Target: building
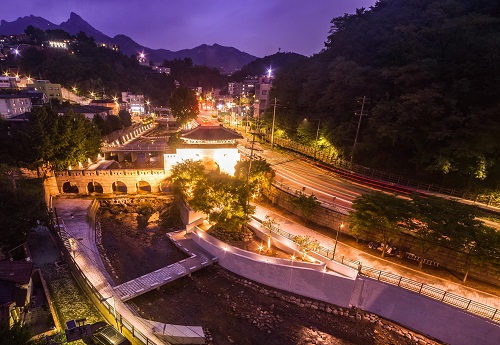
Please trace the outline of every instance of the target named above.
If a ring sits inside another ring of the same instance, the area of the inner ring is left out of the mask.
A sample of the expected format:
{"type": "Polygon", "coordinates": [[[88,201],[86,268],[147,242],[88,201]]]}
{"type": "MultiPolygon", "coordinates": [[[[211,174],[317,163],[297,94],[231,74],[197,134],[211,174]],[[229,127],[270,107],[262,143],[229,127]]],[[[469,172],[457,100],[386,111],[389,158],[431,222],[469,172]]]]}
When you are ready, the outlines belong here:
{"type": "Polygon", "coordinates": [[[164,74],[169,75],[171,74],[171,69],[169,67],[163,66],[159,66],[156,65],[152,66],[152,68],[153,70],[160,74],[164,74]]]}
{"type": "Polygon", "coordinates": [[[183,146],[176,149],[176,154],[166,154],[164,158],[166,172],[170,170],[172,166],[182,161],[192,159],[190,160],[200,161],[206,166],[213,170],[218,170],[233,175],[235,171],[235,165],[241,159],[237,146],[236,140],[242,138],[241,134],[221,126],[199,126],[182,134],[181,138],[184,142],[183,146]]]}
{"type": "Polygon", "coordinates": [[[15,76],[0,76],[0,89],[16,89],[20,87],[20,80],[18,76],[17,75],[15,76]]]}
{"type": "Polygon", "coordinates": [[[8,119],[27,112],[31,111],[32,105],[30,97],[23,95],[0,95],[0,116],[5,119],[8,119]]]}
{"type": "Polygon", "coordinates": [[[48,80],[34,80],[33,83],[35,90],[39,91],[45,94],[48,100],[52,99],[56,99],[62,102],[63,101],[61,88],[61,84],[58,84],[52,83],[48,80]]]}
{"type": "Polygon", "coordinates": [[[243,93],[243,83],[230,82],[229,84],[228,82],[228,94],[233,97],[241,97],[243,93]]]}
{"type": "Polygon", "coordinates": [[[115,51],[119,51],[119,46],[115,44],[103,42],[99,42],[101,43],[97,43],[95,44],[99,47],[102,47],[107,49],[115,51]]]}
{"type": "Polygon", "coordinates": [[[79,106],[61,109],[59,113],[60,114],[68,113],[69,111],[73,111],[74,113],[78,113],[83,115],[87,118],[91,120],[93,119],[95,115],[99,115],[101,118],[106,119],[107,116],[111,115],[112,108],[101,106],[97,106],[87,105],[85,106],[79,106]]]}
{"type": "Polygon", "coordinates": [[[118,115],[119,111],[122,110],[122,103],[119,103],[118,100],[110,99],[102,99],[100,100],[92,100],[89,105],[90,106],[105,107],[110,108],[109,114],[112,115],[118,115]]]}
{"type": "Polygon", "coordinates": [[[254,113],[254,117],[261,117],[270,104],[269,101],[269,95],[272,85],[272,77],[260,77],[255,85],[255,90],[254,113]]]}
{"type": "Polygon", "coordinates": [[[144,115],[145,113],[145,106],[144,95],[135,95],[128,92],[122,92],[122,101],[127,104],[127,110],[133,115],[144,115]]]}
{"type": "Polygon", "coordinates": [[[0,261],[0,323],[10,327],[16,322],[21,321],[26,306],[30,304],[33,287],[32,281],[33,267],[33,263],[26,261],[0,261]]]}

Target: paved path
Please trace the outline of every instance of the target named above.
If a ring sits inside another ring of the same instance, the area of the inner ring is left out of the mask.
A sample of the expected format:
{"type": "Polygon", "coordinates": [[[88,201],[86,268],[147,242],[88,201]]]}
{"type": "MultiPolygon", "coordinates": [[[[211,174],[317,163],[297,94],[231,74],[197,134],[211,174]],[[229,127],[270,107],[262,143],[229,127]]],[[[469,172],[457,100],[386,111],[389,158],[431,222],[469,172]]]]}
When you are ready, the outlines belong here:
{"type": "MultiPolygon", "coordinates": [[[[427,274],[421,271],[400,265],[359,250],[342,243],[338,241],[336,253],[343,255],[347,258],[360,261],[364,267],[367,266],[417,281],[437,288],[472,300],[496,308],[500,308],[500,297],[490,294],[456,283],[427,274]]],[[[296,235],[308,235],[317,239],[324,247],[333,249],[335,241],[334,237],[335,235],[332,230],[332,237],[325,236],[305,226],[261,206],[255,205],[257,208],[254,217],[260,220],[265,220],[266,215],[273,217],[279,224],[280,229],[296,235]]]]}
{"type": "MultiPolygon", "coordinates": [[[[65,244],[72,254],[76,262],[86,277],[99,293],[109,304],[115,308],[117,313],[134,325],[134,328],[157,344],[163,343],[163,341],[157,337],[150,323],[139,317],[124,303],[112,287],[113,281],[107,272],[102,261],[96,245],[94,232],[87,222],[87,211],[92,201],[89,199],[59,199],[55,198],[52,205],[56,209],[63,236],[66,240],[65,244]]],[[[188,326],[168,325],[172,331],[185,337],[204,339],[204,334],[201,326],[188,326]]]]}
{"type": "Polygon", "coordinates": [[[180,278],[209,265],[217,261],[217,258],[205,251],[193,241],[184,237],[185,231],[178,232],[169,234],[169,236],[174,243],[190,257],[127,282],[115,287],[114,292],[122,301],[126,301],[180,278]]]}

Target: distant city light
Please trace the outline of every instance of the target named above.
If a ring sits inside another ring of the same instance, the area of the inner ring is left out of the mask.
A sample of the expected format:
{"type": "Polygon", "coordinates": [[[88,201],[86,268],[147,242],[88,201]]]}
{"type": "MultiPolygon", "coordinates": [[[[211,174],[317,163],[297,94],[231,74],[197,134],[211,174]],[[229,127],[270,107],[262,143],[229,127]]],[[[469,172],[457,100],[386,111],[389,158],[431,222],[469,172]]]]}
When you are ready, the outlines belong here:
{"type": "Polygon", "coordinates": [[[272,70],[270,67],[268,70],[268,77],[271,77],[272,70]]]}

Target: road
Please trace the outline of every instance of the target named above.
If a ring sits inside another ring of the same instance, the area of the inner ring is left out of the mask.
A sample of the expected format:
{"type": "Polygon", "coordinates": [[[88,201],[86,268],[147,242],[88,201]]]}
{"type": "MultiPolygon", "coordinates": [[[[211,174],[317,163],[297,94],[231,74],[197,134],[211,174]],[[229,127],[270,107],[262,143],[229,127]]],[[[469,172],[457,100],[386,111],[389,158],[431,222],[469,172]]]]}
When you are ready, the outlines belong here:
{"type": "MultiPolygon", "coordinates": [[[[354,183],[340,178],[331,173],[325,172],[325,170],[317,167],[299,155],[291,155],[269,150],[255,141],[252,155],[264,158],[270,163],[276,174],[275,181],[303,192],[307,194],[314,194],[319,201],[328,205],[334,205],[339,208],[345,210],[351,209],[352,202],[359,196],[372,191],[376,189],[354,183]]],[[[241,139],[239,149],[248,157],[251,153],[251,143],[245,139],[241,139]]]]}

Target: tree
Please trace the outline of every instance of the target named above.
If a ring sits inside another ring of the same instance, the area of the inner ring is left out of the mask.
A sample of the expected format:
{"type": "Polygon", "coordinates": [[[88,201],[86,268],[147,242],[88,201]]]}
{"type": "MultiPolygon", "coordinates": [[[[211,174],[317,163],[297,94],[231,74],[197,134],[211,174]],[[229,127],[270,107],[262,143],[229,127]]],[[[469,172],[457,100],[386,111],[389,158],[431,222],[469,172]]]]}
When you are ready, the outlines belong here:
{"type": "Polygon", "coordinates": [[[99,153],[101,145],[99,132],[93,123],[83,115],[70,112],[63,115],[58,115],[54,110],[47,106],[39,108],[34,108],[29,117],[27,128],[15,133],[15,137],[20,140],[22,158],[29,158],[35,165],[35,166],[43,171],[50,170],[62,170],[66,169],[71,165],[75,165],[80,162],[84,162],[90,157],[95,157],[99,153]]]}
{"type": "Polygon", "coordinates": [[[401,225],[406,223],[409,218],[411,208],[411,204],[407,200],[391,195],[380,192],[373,192],[362,195],[354,200],[352,206],[352,210],[349,215],[349,221],[351,233],[357,238],[374,239],[382,243],[382,257],[385,256],[386,249],[395,239],[399,238],[401,225]]]}
{"type": "Polygon", "coordinates": [[[279,224],[274,217],[270,217],[269,215],[266,215],[264,221],[262,221],[262,226],[267,232],[268,239],[267,244],[268,250],[269,250],[271,246],[271,242],[272,234],[273,232],[277,232],[281,229],[280,228],[279,224]]]}
{"type": "Polygon", "coordinates": [[[9,328],[9,326],[3,322],[0,325],[0,345],[9,345],[13,344],[20,345],[33,345],[37,342],[30,340],[32,336],[32,331],[30,327],[24,325],[20,322],[15,322],[13,326],[9,328]]]}
{"type": "Polygon", "coordinates": [[[242,229],[243,225],[247,223],[251,214],[253,214],[255,207],[248,204],[248,198],[249,188],[245,182],[225,174],[215,173],[211,173],[206,180],[202,180],[196,185],[190,205],[197,211],[201,211],[208,215],[210,221],[216,223],[218,227],[221,227],[231,231],[238,231],[242,229]]]}
{"type": "Polygon", "coordinates": [[[300,124],[307,113],[324,120],[325,133],[334,133],[332,144],[341,152],[350,152],[357,129],[357,117],[352,115],[358,110],[355,100],[365,95],[371,99],[371,108],[368,116],[362,120],[356,154],[357,163],[372,167],[410,171],[441,183],[446,176],[446,182],[462,188],[475,182],[480,186],[498,189],[500,159],[496,134],[500,130],[499,107],[493,90],[500,89],[500,68],[493,62],[500,60],[500,52],[497,48],[500,20],[495,1],[444,0],[422,1],[402,0],[398,1],[379,1],[369,9],[362,9],[351,15],[344,15],[333,19],[324,50],[311,57],[280,69],[273,83],[272,97],[277,97],[284,106],[283,126],[291,137],[297,135],[302,142],[310,142],[313,131],[300,124]]]}
{"type": "Polygon", "coordinates": [[[317,251],[320,245],[319,241],[315,239],[310,236],[299,236],[301,235],[294,237],[293,241],[302,249],[303,253],[303,258],[305,259],[307,252],[312,251],[317,251]]]}
{"type": "Polygon", "coordinates": [[[0,236],[0,250],[5,251],[10,249],[26,241],[30,229],[37,224],[37,220],[42,221],[46,219],[46,208],[43,199],[43,188],[40,179],[27,179],[17,177],[16,168],[2,165],[0,168],[0,229],[2,229],[2,236],[0,236]]]}
{"type": "Polygon", "coordinates": [[[461,256],[464,256],[464,268],[463,266],[464,276],[462,280],[465,284],[470,269],[473,264],[479,265],[490,264],[497,267],[500,265],[500,233],[494,229],[486,226],[481,223],[480,224],[471,229],[462,240],[461,256]]]}
{"type": "Polygon", "coordinates": [[[118,114],[118,116],[120,119],[123,126],[124,127],[128,127],[132,125],[131,114],[126,110],[120,110],[118,114]]]}
{"type": "Polygon", "coordinates": [[[187,123],[189,121],[196,118],[199,113],[198,100],[197,100],[195,92],[187,88],[183,87],[179,87],[173,91],[172,95],[170,98],[169,102],[172,113],[177,119],[177,121],[181,124],[187,123]]]}
{"type": "Polygon", "coordinates": [[[190,159],[179,162],[171,168],[171,176],[174,194],[182,200],[188,202],[193,198],[195,188],[199,182],[206,180],[205,169],[203,165],[200,161],[195,161],[190,159]]]}
{"type": "Polygon", "coordinates": [[[317,200],[316,195],[312,194],[308,196],[302,192],[298,192],[291,200],[292,204],[300,211],[304,220],[313,215],[319,206],[321,202],[317,200]]]}
{"type": "Polygon", "coordinates": [[[275,173],[268,162],[264,159],[259,158],[252,160],[250,171],[250,175],[248,169],[249,169],[250,161],[240,161],[236,164],[235,169],[235,177],[241,180],[248,180],[251,193],[254,198],[260,198],[264,194],[269,191],[273,182],[275,175],[275,173]]]}

